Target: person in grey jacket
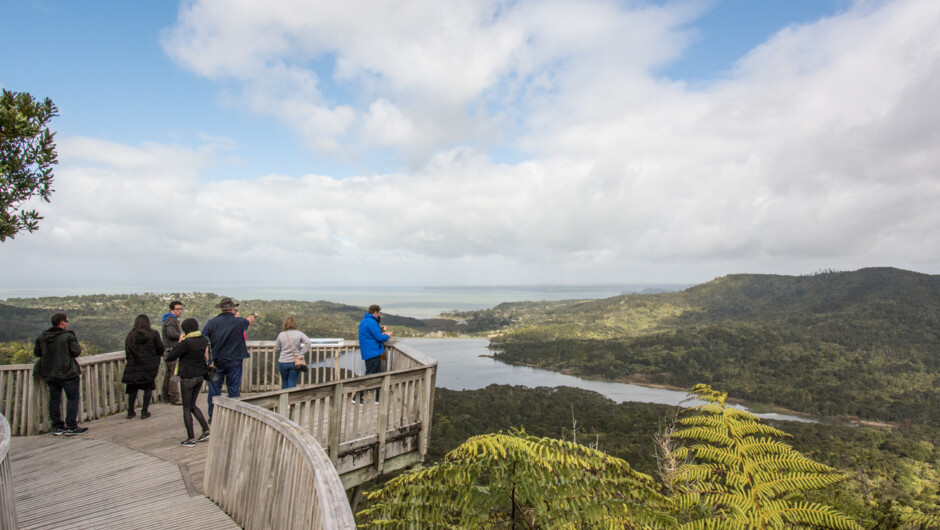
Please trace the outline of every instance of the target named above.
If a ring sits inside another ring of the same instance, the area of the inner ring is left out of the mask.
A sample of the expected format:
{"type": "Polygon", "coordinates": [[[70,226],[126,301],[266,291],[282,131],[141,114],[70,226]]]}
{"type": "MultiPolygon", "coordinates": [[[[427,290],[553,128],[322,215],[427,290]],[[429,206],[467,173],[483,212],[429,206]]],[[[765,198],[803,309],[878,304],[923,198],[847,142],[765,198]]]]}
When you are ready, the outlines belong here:
{"type": "MultiPolygon", "coordinates": [[[[179,319],[183,312],[183,305],[179,300],[175,300],[169,303],[169,312],[164,314],[161,320],[162,340],[167,352],[175,346],[181,339],[182,331],[179,319]]],[[[179,383],[172,382],[172,377],[176,370],[176,361],[166,361],[166,371],[162,382],[161,395],[162,400],[176,405],[182,405],[179,383]]]]}
{"type": "Polygon", "coordinates": [[[44,331],[35,341],[34,355],[40,357],[34,368],[47,383],[50,394],[48,412],[56,436],[64,435],[69,436],[83,434],[89,430],[85,427],[79,427],[77,423],[80,395],[80,386],[81,370],[75,358],[81,354],[82,349],[74,333],[67,329],[70,323],[65,313],[57,313],[51,316],[52,327],[44,331]],[[61,397],[64,390],[67,399],[66,416],[64,423],[61,414],[61,397]]]}
{"type": "Polygon", "coordinates": [[[294,361],[296,357],[305,357],[311,346],[309,338],[302,332],[296,329],[295,319],[289,315],[285,320],[283,326],[284,330],[277,337],[274,350],[278,358],[278,369],[281,376],[281,389],[296,387],[300,372],[294,361]]]}

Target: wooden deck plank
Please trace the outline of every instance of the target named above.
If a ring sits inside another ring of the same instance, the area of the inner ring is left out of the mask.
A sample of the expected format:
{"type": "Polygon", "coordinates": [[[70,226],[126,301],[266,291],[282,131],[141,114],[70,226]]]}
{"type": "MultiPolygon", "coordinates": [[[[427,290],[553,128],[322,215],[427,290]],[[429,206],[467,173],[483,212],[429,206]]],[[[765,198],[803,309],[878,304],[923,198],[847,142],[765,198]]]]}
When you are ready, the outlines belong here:
{"type": "MultiPolygon", "coordinates": [[[[19,528],[29,529],[54,528],[168,528],[230,529],[239,527],[221,509],[201,494],[208,443],[200,443],[194,448],[183,448],[178,443],[186,437],[181,407],[167,404],[151,405],[152,417],[142,421],[139,417],[128,419],[123,413],[83,424],[90,429],[86,435],[70,437],[45,435],[13,438],[11,445],[14,489],[19,528]]],[[[200,398],[200,408],[205,412],[205,395],[200,398]]],[[[196,435],[200,432],[196,422],[196,435]]]]}

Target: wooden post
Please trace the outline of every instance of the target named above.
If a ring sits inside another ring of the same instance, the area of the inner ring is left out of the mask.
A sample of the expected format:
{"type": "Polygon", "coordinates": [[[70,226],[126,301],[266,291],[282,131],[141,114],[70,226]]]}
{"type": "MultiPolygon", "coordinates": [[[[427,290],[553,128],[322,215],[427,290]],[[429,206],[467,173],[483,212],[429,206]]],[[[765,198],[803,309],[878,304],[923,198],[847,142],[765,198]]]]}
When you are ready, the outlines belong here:
{"type": "Polygon", "coordinates": [[[433,393],[434,377],[434,367],[429,367],[425,369],[423,381],[424,385],[423,392],[423,397],[419,416],[421,423],[421,429],[419,437],[419,453],[423,458],[427,453],[429,439],[431,419],[431,401],[433,393]]]}
{"type": "Polygon", "coordinates": [[[279,400],[277,413],[289,419],[290,418],[289,409],[289,393],[285,392],[279,395],[279,400]]]}
{"type": "Polygon", "coordinates": [[[339,450],[340,434],[344,402],[343,390],[344,386],[343,383],[337,383],[334,388],[334,392],[330,409],[328,447],[328,452],[330,459],[335,463],[339,457],[339,450]]]}
{"type": "Polygon", "coordinates": [[[383,378],[380,395],[378,415],[376,422],[376,427],[378,439],[376,458],[376,463],[377,473],[381,474],[384,468],[386,439],[388,427],[388,413],[391,400],[390,391],[390,376],[386,374],[383,378]]]}

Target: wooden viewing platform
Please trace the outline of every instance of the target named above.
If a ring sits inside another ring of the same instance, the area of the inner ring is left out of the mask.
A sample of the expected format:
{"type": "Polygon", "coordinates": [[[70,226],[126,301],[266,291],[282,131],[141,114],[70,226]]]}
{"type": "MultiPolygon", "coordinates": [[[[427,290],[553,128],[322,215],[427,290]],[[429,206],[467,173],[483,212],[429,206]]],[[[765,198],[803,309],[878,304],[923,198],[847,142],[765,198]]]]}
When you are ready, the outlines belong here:
{"type": "MultiPolygon", "coordinates": [[[[11,528],[354,528],[354,522],[344,491],[385,473],[424,461],[430,429],[436,362],[404,344],[391,342],[387,372],[373,376],[353,376],[362,372],[357,343],[348,340],[341,346],[318,346],[307,356],[311,368],[295,389],[279,390],[272,342],[248,342],[253,357],[245,363],[241,399],[218,398],[209,442],[185,449],[178,444],[186,437],[180,407],[158,403],[151,406],[152,418],[125,418],[126,405],[120,378],[123,368],[123,352],[80,358],[83,374],[80,422],[91,430],[83,436],[52,436],[45,413],[48,396],[44,383],[31,377],[32,365],[0,366],[0,529],[11,528]],[[350,402],[362,389],[371,397],[375,389],[381,389],[379,402],[360,406],[350,402]]],[[[205,393],[201,394],[199,407],[206,413],[205,393]]]]}

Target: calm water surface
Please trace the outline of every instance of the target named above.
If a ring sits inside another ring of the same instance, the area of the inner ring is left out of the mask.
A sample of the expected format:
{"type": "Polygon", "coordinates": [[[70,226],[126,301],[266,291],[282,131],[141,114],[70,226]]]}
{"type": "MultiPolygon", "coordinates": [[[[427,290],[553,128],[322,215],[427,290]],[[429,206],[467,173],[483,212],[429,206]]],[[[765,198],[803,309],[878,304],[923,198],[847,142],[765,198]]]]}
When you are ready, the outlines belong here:
{"type": "MultiPolygon", "coordinates": [[[[687,401],[688,393],[629,384],[588,380],[542,369],[510,365],[485,356],[493,353],[488,347],[489,339],[430,339],[406,338],[405,342],[438,361],[437,386],[453,390],[472,390],[484,388],[491,384],[522,385],[530,388],[568,386],[597,392],[617,402],[627,401],[673,405],[695,406],[702,403],[687,401]]],[[[756,415],[762,418],[795,421],[814,421],[806,418],[772,413],[756,415]]]]}

